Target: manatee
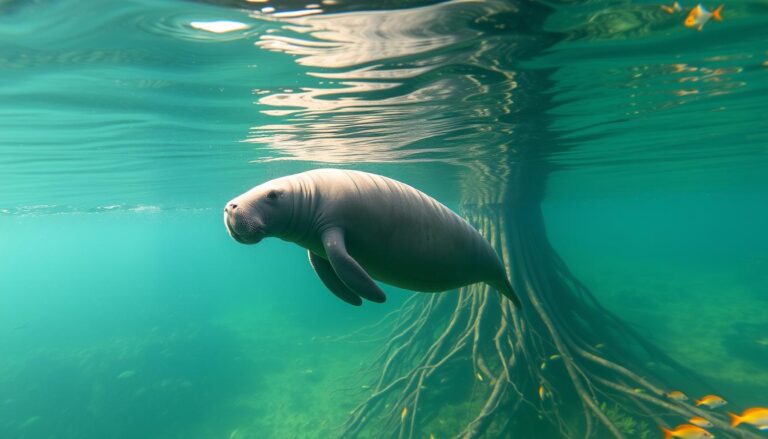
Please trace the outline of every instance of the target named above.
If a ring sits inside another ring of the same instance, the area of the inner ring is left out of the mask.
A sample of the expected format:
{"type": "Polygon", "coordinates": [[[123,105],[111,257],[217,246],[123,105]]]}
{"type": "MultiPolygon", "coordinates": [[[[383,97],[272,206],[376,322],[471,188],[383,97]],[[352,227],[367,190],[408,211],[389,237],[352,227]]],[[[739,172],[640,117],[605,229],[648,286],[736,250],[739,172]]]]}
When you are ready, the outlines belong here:
{"type": "Polygon", "coordinates": [[[231,237],[242,244],[256,244],[266,237],[276,237],[307,249],[310,263],[325,286],[340,299],[352,305],[362,305],[362,299],[382,303],[387,297],[374,280],[402,288],[422,292],[440,292],[484,281],[520,307],[520,302],[509,281],[501,260],[488,242],[467,222],[441,203],[411,186],[383,176],[359,171],[335,169],[317,169],[271,180],[259,185],[226,203],[224,211],[224,222],[231,237]]]}

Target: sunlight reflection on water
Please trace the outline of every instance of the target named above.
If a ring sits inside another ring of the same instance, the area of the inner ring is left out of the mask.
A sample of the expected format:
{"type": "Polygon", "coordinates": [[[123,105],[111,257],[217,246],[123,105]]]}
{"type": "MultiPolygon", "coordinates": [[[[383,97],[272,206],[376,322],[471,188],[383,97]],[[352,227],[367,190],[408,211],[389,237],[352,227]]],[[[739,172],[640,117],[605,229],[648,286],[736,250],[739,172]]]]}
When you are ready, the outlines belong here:
{"type": "MultiPolygon", "coordinates": [[[[281,18],[282,27],[279,33],[262,35],[256,45],[262,49],[292,55],[299,66],[304,66],[308,77],[329,80],[295,90],[273,90],[259,99],[263,114],[282,118],[280,123],[255,126],[246,141],[265,145],[280,154],[263,157],[257,161],[286,160],[303,160],[329,163],[423,161],[460,163],[473,146],[469,132],[483,131],[483,126],[495,123],[495,111],[489,111],[490,87],[499,85],[508,92],[516,86],[511,68],[503,65],[511,39],[500,37],[491,43],[481,40],[483,23],[493,21],[493,16],[514,11],[514,5],[502,2],[454,1],[419,8],[381,12],[374,11],[281,18]]],[[[254,13],[254,17],[272,20],[276,17],[254,13]]]]}

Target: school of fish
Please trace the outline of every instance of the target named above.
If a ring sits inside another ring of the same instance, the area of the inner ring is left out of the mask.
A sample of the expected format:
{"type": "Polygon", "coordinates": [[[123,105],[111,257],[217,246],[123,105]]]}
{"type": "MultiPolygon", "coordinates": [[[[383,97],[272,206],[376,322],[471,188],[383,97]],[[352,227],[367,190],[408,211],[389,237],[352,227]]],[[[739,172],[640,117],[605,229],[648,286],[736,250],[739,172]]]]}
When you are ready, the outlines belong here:
{"type": "MultiPolygon", "coordinates": [[[[709,420],[700,416],[693,416],[687,420],[688,423],[678,425],[672,429],[661,427],[665,439],[710,439],[716,437],[706,428],[713,428],[714,424],[709,420]]],[[[730,427],[735,428],[743,424],[750,425],[761,431],[768,431],[768,408],[758,407],[753,407],[745,410],[740,414],[729,412],[727,413],[731,420],[730,427]]],[[[712,411],[727,404],[727,400],[717,395],[709,394],[693,401],[696,407],[706,407],[712,411]]],[[[664,394],[668,399],[682,403],[689,399],[681,390],[672,390],[664,394]]]]}

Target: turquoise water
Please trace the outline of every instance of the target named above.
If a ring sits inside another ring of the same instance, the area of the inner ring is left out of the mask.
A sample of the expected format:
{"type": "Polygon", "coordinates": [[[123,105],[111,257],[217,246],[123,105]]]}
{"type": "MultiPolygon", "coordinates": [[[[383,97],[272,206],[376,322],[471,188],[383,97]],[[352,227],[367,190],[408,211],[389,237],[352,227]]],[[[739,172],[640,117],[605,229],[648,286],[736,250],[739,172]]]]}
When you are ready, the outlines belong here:
{"type": "MultiPolygon", "coordinates": [[[[542,210],[549,241],[573,272],[607,308],[677,362],[696,372],[708,385],[648,366],[665,390],[680,389],[692,397],[714,391],[728,399],[730,411],[768,404],[768,127],[766,123],[768,87],[768,5],[759,1],[725,2],[722,22],[709,21],[700,32],[683,27],[684,14],[668,15],[654,2],[529,2],[493,1],[334,3],[306,9],[304,3],[39,0],[0,3],[0,438],[326,438],[339,436],[350,412],[369,395],[382,365],[374,361],[402,304],[416,293],[386,287],[388,302],[353,308],[338,300],[319,283],[300,247],[272,239],[251,247],[230,240],[220,219],[224,202],[265,180],[318,167],[341,167],[380,173],[411,184],[459,211],[518,188],[542,210]],[[239,23],[241,28],[218,34],[210,23],[223,20],[239,23]]],[[[477,400],[489,384],[458,366],[425,387],[435,392],[411,437],[456,437],[475,416],[477,400]],[[450,392],[467,382],[473,393],[450,392]]],[[[553,428],[549,412],[581,429],[581,403],[564,397],[551,406],[536,394],[538,381],[517,382],[527,404],[505,406],[481,437],[565,437],[565,429],[553,428]]],[[[624,432],[626,437],[659,437],[658,420],[674,426],[685,420],[665,409],[653,409],[654,417],[625,406],[647,428],[624,432]]],[[[393,425],[366,424],[359,437],[408,437],[397,406],[393,425]]],[[[741,437],[723,428],[713,430],[718,437],[741,437]]],[[[504,201],[507,211],[532,207],[504,201]]],[[[529,358],[531,371],[540,370],[539,359],[529,358]]],[[[598,427],[592,437],[614,437],[598,427]]]]}

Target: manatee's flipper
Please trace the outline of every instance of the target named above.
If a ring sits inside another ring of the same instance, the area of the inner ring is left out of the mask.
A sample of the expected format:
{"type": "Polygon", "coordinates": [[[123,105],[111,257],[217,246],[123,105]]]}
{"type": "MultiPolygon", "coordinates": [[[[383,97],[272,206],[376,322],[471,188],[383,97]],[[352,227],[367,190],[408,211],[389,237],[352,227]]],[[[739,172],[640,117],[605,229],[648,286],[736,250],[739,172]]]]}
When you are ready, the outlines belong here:
{"type": "Polygon", "coordinates": [[[510,283],[505,277],[501,282],[497,283],[489,284],[507,298],[512,301],[517,308],[521,308],[522,305],[518,296],[515,292],[510,283]]]}
{"type": "Polygon", "coordinates": [[[325,286],[334,294],[342,300],[352,305],[359,306],[362,304],[362,299],[353,292],[345,285],[343,284],[334,271],[330,263],[321,257],[309,251],[308,252],[310,262],[316,273],[325,286]]]}
{"type": "Polygon", "coordinates": [[[322,242],[329,262],[341,282],[357,295],[374,302],[381,303],[386,300],[385,294],[359,264],[348,254],[345,243],[343,230],[339,228],[330,228],[322,234],[322,242]]]}

